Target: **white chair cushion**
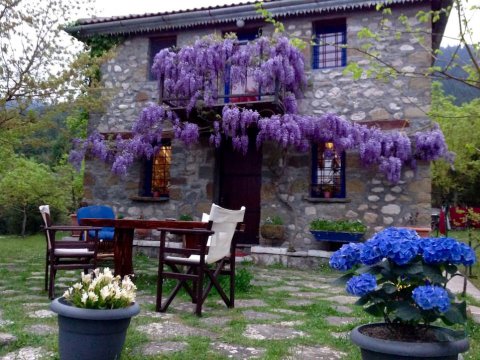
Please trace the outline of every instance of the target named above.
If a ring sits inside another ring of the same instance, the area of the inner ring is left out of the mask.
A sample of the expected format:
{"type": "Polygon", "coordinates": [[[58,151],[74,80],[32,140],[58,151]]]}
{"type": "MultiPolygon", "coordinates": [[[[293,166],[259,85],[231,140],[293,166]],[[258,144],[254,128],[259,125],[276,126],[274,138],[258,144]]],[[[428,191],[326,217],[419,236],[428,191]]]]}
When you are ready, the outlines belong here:
{"type": "Polygon", "coordinates": [[[55,249],[54,253],[56,254],[54,255],[66,255],[64,256],[71,255],[92,255],[95,253],[86,248],[75,248],[71,249],[65,248],[61,248],[63,249],[55,249]]]}
{"type": "Polygon", "coordinates": [[[186,258],[182,257],[168,256],[166,257],[166,261],[168,261],[168,260],[176,262],[181,261],[194,264],[198,264],[200,261],[200,256],[198,255],[190,255],[190,257],[186,258]]]}

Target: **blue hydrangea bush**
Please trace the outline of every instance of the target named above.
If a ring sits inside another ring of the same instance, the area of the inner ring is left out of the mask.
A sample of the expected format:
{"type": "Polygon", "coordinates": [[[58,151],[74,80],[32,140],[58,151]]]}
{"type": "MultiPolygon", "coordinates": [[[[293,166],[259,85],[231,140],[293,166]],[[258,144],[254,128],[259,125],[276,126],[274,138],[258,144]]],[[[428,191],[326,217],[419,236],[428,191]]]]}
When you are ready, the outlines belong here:
{"type": "Polygon", "coordinates": [[[439,318],[447,325],[462,324],[466,323],[466,303],[457,301],[454,294],[449,291],[446,286],[449,280],[458,274],[458,265],[470,266],[476,262],[475,252],[469,246],[451,238],[422,238],[412,229],[391,227],[377,233],[364,243],[352,243],[344,245],[331,256],[329,264],[334,269],[348,272],[338,280],[346,282],[346,291],[350,294],[360,297],[356,304],[363,306],[365,311],[374,316],[383,317],[387,324],[401,324],[411,326],[428,326],[439,318]]]}

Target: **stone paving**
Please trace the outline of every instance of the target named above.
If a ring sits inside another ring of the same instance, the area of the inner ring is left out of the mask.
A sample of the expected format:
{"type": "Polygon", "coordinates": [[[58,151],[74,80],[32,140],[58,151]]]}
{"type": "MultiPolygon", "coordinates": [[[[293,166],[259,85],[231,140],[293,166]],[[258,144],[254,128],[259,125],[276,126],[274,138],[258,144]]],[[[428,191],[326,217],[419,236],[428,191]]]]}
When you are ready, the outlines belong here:
{"type": "MultiPolygon", "coordinates": [[[[359,322],[354,315],[354,297],[342,295],[343,289],[337,288],[331,284],[332,278],[327,276],[317,276],[307,271],[276,269],[253,267],[255,285],[263,288],[263,298],[236,298],[236,309],[230,310],[225,308],[222,302],[215,299],[206,304],[203,318],[190,317],[186,320],[184,313],[193,313],[193,305],[181,298],[176,299],[167,313],[155,313],[154,308],[155,297],[143,291],[138,291],[138,301],[142,309],[141,313],[131,322],[131,327],[147,339],[147,343],[142,343],[130,353],[141,358],[167,358],[173,354],[184,351],[190,346],[188,341],[190,337],[208,339],[208,354],[217,359],[260,359],[264,358],[333,360],[348,358],[348,352],[339,344],[348,341],[349,330],[359,322]],[[304,326],[309,321],[308,306],[321,306],[326,309],[322,320],[328,328],[326,334],[331,340],[325,343],[311,343],[312,331],[317,331],[304,326]],[[267,354],[269,348],[266,342],[293,343],[281,357],[273,357],[267,354]],[[228,340],[222,334],[240,323],[242,327],[240,334],[228,340]]],[[[23,347],[0,356],[0,360],[20,359],[25,360],[55,359],[58,355],[39,345],[33,338],[56,337],[58,333],[54,313],[50,311],[47,296],[37,295],[43,291],[35,290],[35,294],[28,294],[11,289],[8,282],[0,282],[0,297],[7,302],[15,301],[23,312],[28,323],[23,330],[23,338],[12,331],[15,324],[5,315],[0,302],[0,348],[21,341],[23,347]]],[[[37,271],[25,280],[35,289],[43,284],[43,275],[37,271]]],[[[63,272],[59,279],[60,283],[68,284],[77,280],[76,274],[72,272],[63,272]]],[[[478,321],[479,308],[472,307],[474,318],[478,321]]],[[[7,264],[13,269],[18,263],[7,264]]]]}

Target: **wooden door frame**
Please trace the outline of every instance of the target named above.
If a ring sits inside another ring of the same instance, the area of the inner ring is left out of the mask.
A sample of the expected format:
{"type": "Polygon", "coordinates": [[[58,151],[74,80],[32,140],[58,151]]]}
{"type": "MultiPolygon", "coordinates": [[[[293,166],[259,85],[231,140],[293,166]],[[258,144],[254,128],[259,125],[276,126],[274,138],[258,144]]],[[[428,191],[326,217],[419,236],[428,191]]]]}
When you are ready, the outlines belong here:
{"type": "MultiPolygon", "coordinates": [[[[214,186],[213,197],[218,204],[222,205],[223,203],[221,198],[222,194],[222,181],[223,183],[222,174],[222,170],[224,156],[222,152],[227,144],[227,139],[222,138],[222,145],[215,150],[215,159],[214,182],[214,186]]],[[[260,238],[260,225],[261,219],[260,219],[262,207],[261,191],[262,185],[262,178],[263,156],[263,152],[262,148],[256,150],[260,152],[261,162],[259,172],[258,177],[259,175],[258,198],[258,209],[259,213],[258,224],[256,224],[257,230],[256,235],[256,241],[249,243],[251,245],[258,245],[260,238]]],[[[253,137],[254,140],[257,137],[253,137]]],[[[249,140],[252,141],[252,138],[249,140]]]]}

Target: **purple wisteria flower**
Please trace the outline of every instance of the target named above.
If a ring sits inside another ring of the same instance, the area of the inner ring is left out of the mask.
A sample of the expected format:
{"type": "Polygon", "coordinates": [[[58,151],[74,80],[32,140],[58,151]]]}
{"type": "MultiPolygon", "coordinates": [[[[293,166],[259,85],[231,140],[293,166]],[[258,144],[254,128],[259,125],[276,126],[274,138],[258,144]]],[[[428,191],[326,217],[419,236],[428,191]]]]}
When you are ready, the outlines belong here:
{"type": "Polygon", "coordinates": [[[152,71],[163,84],[163,98],[175,98],[175,107],[185,107],[187,118],[178,119],[177,112],[165,105],[148,104],[133,125],[131,138],[113,143],[96,133],[74,144],[70,158],[78,169],[86,152],[114,164],[112,171],[123,175],[136,158],[152,156],[155,145],[161,142],[165,120],[173,124],[175,137],[189,146],[199,140],[201,131],[211,129],[210,144],[218,148],[222,141],[222,136],[230,137],[235,149],[245,154],[248,148],[247,129],[258,128],[256,143],[258,147],[267,141],[275,142],[284,149],[294,148],[300,151],[308,151],[311,143],[333,142],[336,151],[340,153],[346,150],[357,149],[363,164],[374,166],[393,184],[401,179],[402,170],[405,165],[414,166],[416,159],[434,160],[440,157],[450,158],[443,135],[438,127],[415,134],[413,152],[410,138],[403,132],[387,132],[365,126],[331,113],[320,116],[298,114],[298,101],[306,84],[304,57],[301,51],[290,43],[288,38],[276,34],[270,37],[261,37],[244,45],[232,36],[222,39],[215,35],[206,36],[180,48],[164,49],[155,55],[152,71]],[[220,118],[215,118],[213,126],[199,128],[196,120],[188,121],[194,108],[207,108],[219,105],[222,98],[225,83],[230,83],[231,87],[248,85],[268,97],[274,94],[274,90],[281,89],[284,113],[277,113],[267,116],[249,108],[240,108],[234,103],[224,107],[220,118]]]}
{"type": "Polygon", "coordinates": [[[419,133],[415,134],[415,153],[416,157],[422,160],[432,161],[446,155],[448,151],[447,148],[444,136],[437,123],[433,130],[419,133]]]}

